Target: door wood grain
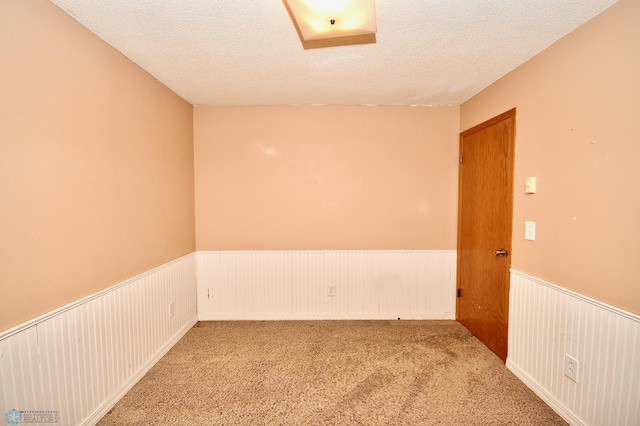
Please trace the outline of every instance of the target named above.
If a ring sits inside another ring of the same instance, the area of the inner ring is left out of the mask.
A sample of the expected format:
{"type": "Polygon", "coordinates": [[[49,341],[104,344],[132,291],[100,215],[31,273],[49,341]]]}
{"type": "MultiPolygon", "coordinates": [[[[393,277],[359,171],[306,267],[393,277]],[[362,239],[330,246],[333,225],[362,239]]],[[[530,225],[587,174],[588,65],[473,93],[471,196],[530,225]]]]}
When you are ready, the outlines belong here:
{"type": "Polygon", "coordinates": [[[511,262],[511,251],[513,200],[513,183],[515,128],[515,108],[460,134],[459,200],[457,285],[458,291],[456,318],[505,362],[507,351],[509,285],[509,270],[511,262]]]}

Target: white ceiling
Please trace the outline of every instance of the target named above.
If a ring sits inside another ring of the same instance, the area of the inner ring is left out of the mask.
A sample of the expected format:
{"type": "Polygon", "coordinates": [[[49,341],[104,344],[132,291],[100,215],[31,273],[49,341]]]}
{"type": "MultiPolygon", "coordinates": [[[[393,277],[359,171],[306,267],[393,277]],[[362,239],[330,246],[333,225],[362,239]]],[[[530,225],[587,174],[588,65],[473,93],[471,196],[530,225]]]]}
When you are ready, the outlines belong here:
{"type": "Polygon", "coordinates": [[[304,50],[283,2],[278,0],[51,0],[85,26],[125,55],[193,105],[445,105],[460,104],[616,2],[611,0],[376,0],[377,29],[376,44],[357,45],[304,50]]]}

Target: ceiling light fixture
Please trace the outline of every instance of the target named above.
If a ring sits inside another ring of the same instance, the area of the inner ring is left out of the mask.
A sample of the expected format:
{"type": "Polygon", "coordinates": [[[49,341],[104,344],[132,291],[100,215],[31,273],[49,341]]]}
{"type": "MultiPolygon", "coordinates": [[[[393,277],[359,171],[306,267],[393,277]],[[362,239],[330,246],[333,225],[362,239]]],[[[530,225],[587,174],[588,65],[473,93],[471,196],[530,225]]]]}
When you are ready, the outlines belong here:
{"type": "Polygon", "coordinates": [[[288,7],[303,41],[310,41],[341,37],[368,35],[375,34],[377,29],[375,11],[375,0],[283,0],[288,7]]]}

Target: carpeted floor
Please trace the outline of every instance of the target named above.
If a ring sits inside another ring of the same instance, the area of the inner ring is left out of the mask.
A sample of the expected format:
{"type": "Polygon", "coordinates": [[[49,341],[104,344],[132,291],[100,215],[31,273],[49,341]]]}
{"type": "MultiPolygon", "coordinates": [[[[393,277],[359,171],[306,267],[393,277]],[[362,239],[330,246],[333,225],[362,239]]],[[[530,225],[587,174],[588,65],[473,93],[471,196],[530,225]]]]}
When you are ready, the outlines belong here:
{"type": "Polygon", "coordinates": [[[201,322],[195,325],[101,421],[99,425],[444,425],[557,425],[566,423],[508,370],[500,360],[462,326],[455,321],[284,321],[246,322],[201,322]]]}

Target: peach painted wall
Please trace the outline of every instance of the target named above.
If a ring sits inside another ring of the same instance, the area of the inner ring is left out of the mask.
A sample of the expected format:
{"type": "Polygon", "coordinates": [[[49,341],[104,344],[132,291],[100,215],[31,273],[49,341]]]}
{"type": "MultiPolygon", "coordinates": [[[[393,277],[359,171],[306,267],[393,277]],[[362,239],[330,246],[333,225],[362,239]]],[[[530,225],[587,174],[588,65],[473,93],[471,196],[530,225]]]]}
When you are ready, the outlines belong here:
{"type": "Polygon", "coordinates": [[[193,133],[193,107],[46,0],[1,0],[0,5],[0,195],[0,292],[3,302],[0,311],[0,330],[6,329],[193,251],[194,246],[193,133]]]}
{"type": "Polygon", "coordinates": [[[513,254],[512,266],[515,269],[633,312],[640,314],[640,138],[638,128],[640,113],[640,1],[622,0],[462,105],[461,110],[461,130],[467,129],[513,107],[517,107],[516,154],[513,254]],[[538,238],[534,242],[524,240],[524,221],[536,221],[538,238]],[[524,195],[524,181],[526,176],[536,176],[538,189],[535,195],[524,195]]]}
{"type": "Polygon", "coordinates": [[[315,107],[196,107],[194,114],[196,210],[196,244],[198,250],[391,249],[455,249],[456,243],[459,107],[409,107],[319,106],[315,107]]]}

